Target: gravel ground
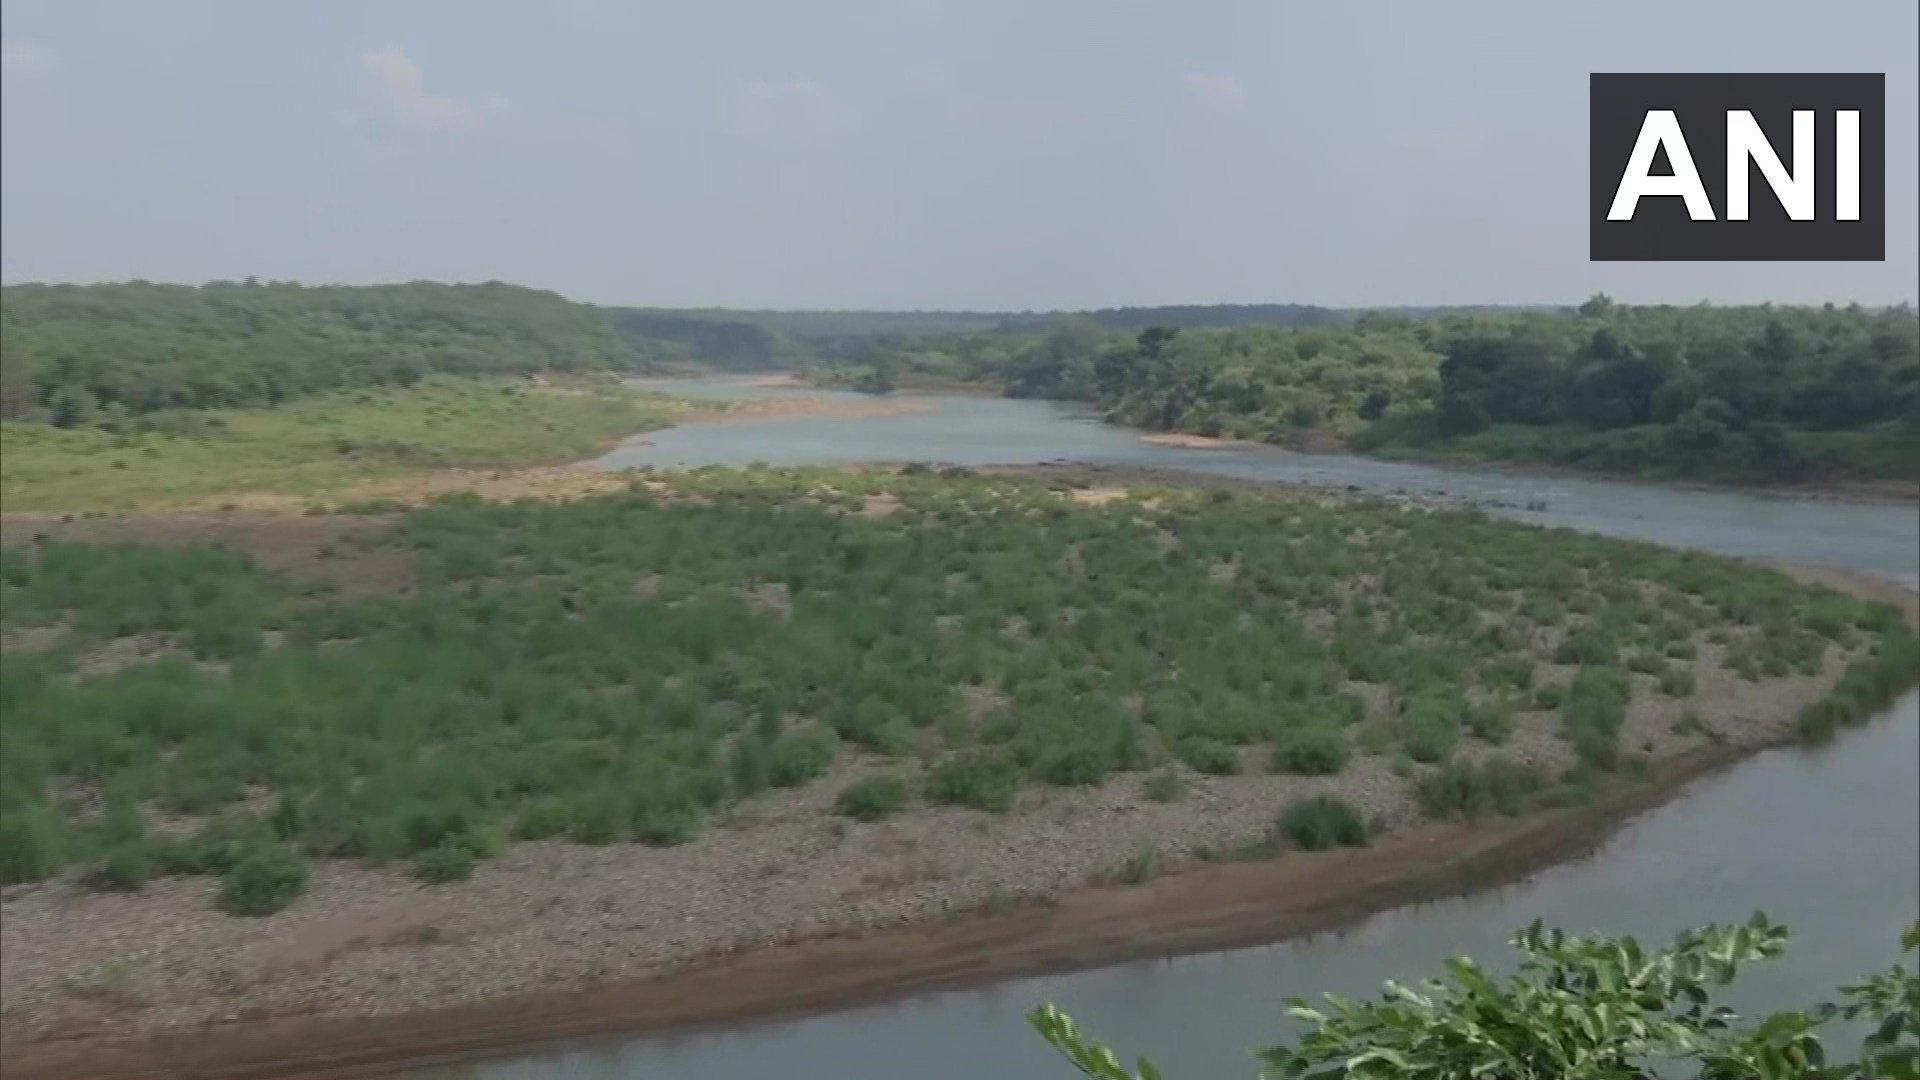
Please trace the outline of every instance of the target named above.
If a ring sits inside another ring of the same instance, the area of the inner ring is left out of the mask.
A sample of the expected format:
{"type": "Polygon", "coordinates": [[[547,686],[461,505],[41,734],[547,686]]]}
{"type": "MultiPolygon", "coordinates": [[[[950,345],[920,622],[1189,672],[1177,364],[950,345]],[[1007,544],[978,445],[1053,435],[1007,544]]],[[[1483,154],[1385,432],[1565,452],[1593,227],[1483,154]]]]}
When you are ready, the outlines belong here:
{"type": "MultiPolygon", "coordinates": [[[[29,1037],[94,1030],[139,1030],[294,1013],[403,1011],[634,974],[658,965],[808,936],[936,918],[953,911],[1047,897],[1110,878],[1126,861],[1152,849],[1165,864],[1260,838],[1289,799],[1329,791],[1350,800],[1378,827],[1399,828],[1417,818],[1413,779],[1394,776],[1386,757],[1361,756],[1338,778],[1186,775],[1188,793],[1170,804],[1146,800],[1141,775],[1118,777],[1098,789],[1029,789],[1013,812],[996,815],[955,808],[922,808],[870,825],[832,815],[832,795],[875,764],[845,758],[818,784],[745,802],[687,846],[664,849],[625,844],[595,848],[555,842],[521,843],[459,884],[424,886],[399,868],[375,869],[335,862],[316,864],[310,890],[285,911],[263,919],[229,918],[215,907],[213,878],[167,878],[133,895],[89,893],[73,878],[10,890],[0,909],[0,1035],[29,1037]]],[[[1687,701],[1645,697],[1631,709],[1622,745],[1664,756],[1697,745],[1706,735],[1676,733],[1673,721],[1689,706],[1719,739],[1758,746],[1782,735],[1801,706],[1817,697],[1845,663],[1836,652],[1822,678],[1792,677],[1750,684],[1701,659],[1699,694],[1687,701]]],[[[1502,752],[1546,764],[1569,760],[1549,714],[1527,714],[1502,752]]],[[[1492,752],[1468,741],[1467,757],[1492,752]]]]}

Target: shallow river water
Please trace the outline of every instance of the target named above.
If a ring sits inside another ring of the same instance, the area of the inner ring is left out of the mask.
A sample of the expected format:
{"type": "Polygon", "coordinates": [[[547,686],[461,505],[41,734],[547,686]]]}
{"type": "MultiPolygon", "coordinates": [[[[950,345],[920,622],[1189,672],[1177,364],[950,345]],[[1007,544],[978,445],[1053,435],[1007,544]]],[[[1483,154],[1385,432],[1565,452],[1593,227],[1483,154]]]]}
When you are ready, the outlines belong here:
{"type": "MultiPolygon", "coordinates": [[[[1512,931],[1537,917],[1572,930],[1634,933],[1648,940],[1705,922],[1741,919],[1758,907],[1795,930],[1788,956],[1742,978],[1733,1000],[1747,1009],[1809,1004],[1858,974],[1890,962],[1902,926],[1920,914],[1920,694],[1908,694],[1883,716],[1820,750],[1774,750],[1694,785],[1680,797],[1633,822],[1588,857],[1501,889],[1386,913],[1340,933],[1268,946],[1103,968],[709,1032],[598,1041],[511,1059],[407,1074],[417,1080],[638,1080],[803,1077],[946,1080],[1072,1076],[1021,1019],[1037,1003],[1056,1002],[1126,1055],[1147,1053],[1172,1077],[1195,1080],[1256,1075],[1248,1050],[1286,1036],[1285,999],[1328,991],[1369,996],[1385,978],[1436,974],[1444,957],[1465,953],[1498,960],[1512,931]]],[[[1867,571],[1912,585],[1920,582],[1920,512],[1911,505],[1867,505],[1568,478],[1468,471],[1264,449],[1196,450],[1145,444],[1139,434],[1046,402],[928,396],[925,411],[862,417],[801,417],[689,426],[647,434],[601,459],[609,467],[920,460],[975,465],[1067,461],[1196,470],[1241,477],[1475,499],[1517,519],[1730,554],[1867,571]]],[[[703,380],[652,384],[686,396],[843,395],[703,380]]]]}

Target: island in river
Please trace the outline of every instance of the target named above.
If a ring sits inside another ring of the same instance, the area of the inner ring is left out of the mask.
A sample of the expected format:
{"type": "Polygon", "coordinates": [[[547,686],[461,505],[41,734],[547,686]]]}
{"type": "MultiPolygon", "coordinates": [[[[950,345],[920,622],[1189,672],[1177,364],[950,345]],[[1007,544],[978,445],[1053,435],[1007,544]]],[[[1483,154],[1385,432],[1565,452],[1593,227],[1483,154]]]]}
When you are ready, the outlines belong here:
{"type": "Polygon", "coordinates": [[[1866,714],[1910,678],[1912,638],[1879,585],[1868,600],[1728,560],[1518,526],[1460,510],[1301,491],[1060,470],[1018,477],[913,467],[896,471],[786,470],[621,475],[575,502],[361,507],[359,512],[7,519],[9,735],[47,770],[33,838],[45,841],[50,873],[5,897],[7,1055],[49,1070],[95,1068],[115,1054],[253,1054],[270,1045],[385,1064],[428,1047],[720,1018],[1063,965],[1276,937],[1510,874],[1589,844],[1601,827],[1704,767],[1866,714]],[[272,914],[236,917],[237,887],[269,852],[296,853],[305,873],[272,914]],[[140,579],[183,576],[199,598],[146,627],[140,579]],[[77,761],[101,781],[91,787],[51,763],[77,761]],[[98,755],[132,743],[152,748],[131,760],[98,755]],[[447,1009],[371,1024],[368,1015],[447,1009]],[[336,759],[361,780],[329,780],[336,759]]]}

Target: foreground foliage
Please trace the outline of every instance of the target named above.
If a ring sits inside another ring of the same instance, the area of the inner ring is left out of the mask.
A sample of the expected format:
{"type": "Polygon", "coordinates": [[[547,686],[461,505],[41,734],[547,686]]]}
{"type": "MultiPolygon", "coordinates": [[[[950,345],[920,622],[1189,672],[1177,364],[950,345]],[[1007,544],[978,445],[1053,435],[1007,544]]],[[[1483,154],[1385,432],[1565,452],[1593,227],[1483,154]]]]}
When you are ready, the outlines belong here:
{"type": "MultiPolygon", "coordinates": [[[[1758,913],[1746,925],[1684,932],[1667,948],[1648,951],[1630,938],[1574,937],[1534,924],[1512,940],[1521,957],[1518,973],[1501,980],[1467,957],[1448,961],[1448,979],[1409,986],[1391,982],[1378,1002],[1356,1003],[1329,995],[1323,1009],[1295,999],[1289,1012],[1312,1029],[1295,1044],[1261,1051],[1262,1077],[1368,1080],[1658,1080],[1662,1077],[1697,1077],[1701,1080],[1890,1080],[1920,1076],[1920,975],[1915,968],[1920,925],[1906,931],[1901,962],[1840,991],[1841,1002],[1747,1019],[1712,1000],[1746,964],[1780,956],[1788,933],[1758,913]],[[1852,1061],[1829,1065],[1819,1028],[1836,1017],[1874,1025],[1852,1061]]],[[[1029,1016],[1034,1027],[1085,1075],[1096,1080],[1155,1080],[1161,1075],[1148,1061],[1129,1071],[1109,1049],[1085,1039],[1066,1015],[1047,1005],[1029,1016]]]]}
{"type": "MultiPolygon", "coordinates": [[[[1167,489],[1087,506],[1041,484],[910,470],[902,475],[754,469],[640,477],[630,492],[561,505],[454,497],[395,519],[391,533],[356,531],[326,558],[349,560],[369,546],[418,561],[418,584],[404,595],[337,597],[325,585],[267,574],[234,550],[41,543],[0,550],[0,627],[43,644],[6,652],[0,690],[0,880],[40,880],[70,865],[106,864],[114,888],[166,873],[248,874],[235,907],[298,888],[284,854],[409,861],[429,880],[458,878],[514,840],[685,843],[716,810],[767,789],[810,784],[841,760],[891,759],[840,793],[840,812],[867,821],[916,801],[1004,811],[1027,785],[1087,786],[1119,773],[1274,771],[1318,778],[1365,754],[1406,758],[1406,783],[1431,788],[1434,813],[1525,812],[1543,796],[1641,763],[1618,735],[1633,701],[1656,698],[1669,653],[1707,636],[1756,681],[1853,659],[1819,725],[1853,722],[1911,683],[1919,648],[1895,612],[1719,558],[1512,524],[1471,513],[1167,489]],[[1519,717],[1559,736],[1574,764],[1563,774],[1503,758],[1497,746],[1519,717]]],[[[1278,814],[1276,842],[1312,848],[1365,843],[1367,825],[1343,802],[1309,798],[1278,814]]]]}

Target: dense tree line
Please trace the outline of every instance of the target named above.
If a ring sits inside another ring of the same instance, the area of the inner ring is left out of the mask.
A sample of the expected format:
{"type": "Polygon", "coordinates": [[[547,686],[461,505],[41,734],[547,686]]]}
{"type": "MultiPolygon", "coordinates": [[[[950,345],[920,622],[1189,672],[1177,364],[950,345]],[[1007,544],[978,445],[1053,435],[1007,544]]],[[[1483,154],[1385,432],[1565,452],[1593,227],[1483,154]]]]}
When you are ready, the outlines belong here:
{"type": "Polygon", "coordinates": [[[1527,424],[1577,423],[1600,431],[1691,418],[1725,426],[1772,421],[1819,429],[1843,429],[1911,415],[1920,404],[1920,323],[1910,309],[1810,308],[1619,308],[1598,296],[1570,319],[1448,320],[1428,334],[1442,358],[1441,420],[1448,431],[1471,431],[1496,422],[1527,424]]]}
{"type": "Polygon", "coordinates": [[[870,339],[838,362],[839,382],[949,378],[998,384],[1010,395],[1082,400],[1097,404],[1111,419],[1155,429],[1288,443],[1316,436],[1346,438],[1367,449],[1454,452],[1627,472],[1779,479],[1837,472],[1908,477],[1920,470],[1920,325],[1911,307],[1627,307],[1598,295],[1577,309],[1359,313],[1335,325],[1204,328],[1154,325],[1127,336],[1084,316],[1054,319],[1042,329],[870,339]]]}
{"type": "MultiPolygon", "coordinates": [[[[1062,321],[1116,335],[1130,335],[1157,325],[1193,328],[1344,326],[1365,315],[1357,311],[1296,304],[1220,304],[1107,308],[1078,313],[950,311],[779,311],[736,309],[670,309],[608,308],[611,319],[637,352],[662,365],[691,364],[731,371],[806,366],[900,368],[951,377],[995,378],[1021,341],[1046,334],[1062,321]],[[998,354],[981,342],[1012,341],[998,354]]],[[[1425,309],[1391,309],[1394,314],[1417,318],[1431,317],[1443,311],[1518,312],[1529,308],[1425,309]]]]}
{"type": "Polygon", "coordinates": [[[0,413],[9,418],[42,418],[63,426],[83,422],[98,409],[148,412],[167,408],[262,405],[340,387],[411,384],[430,372],[489,374],[588,370],[631,366],[639,360],[598,311],[546,292],[497,283],[458,285],[426,283],[368,287],[317,287],[248,281],[195,287],[142,283],[88,286],[19,284],[0,291],[0,413]]]}

